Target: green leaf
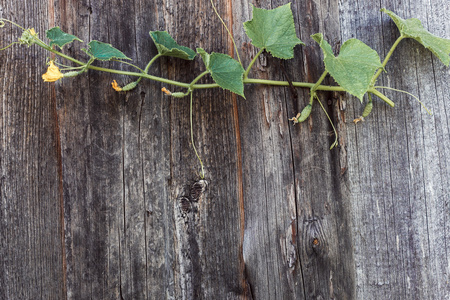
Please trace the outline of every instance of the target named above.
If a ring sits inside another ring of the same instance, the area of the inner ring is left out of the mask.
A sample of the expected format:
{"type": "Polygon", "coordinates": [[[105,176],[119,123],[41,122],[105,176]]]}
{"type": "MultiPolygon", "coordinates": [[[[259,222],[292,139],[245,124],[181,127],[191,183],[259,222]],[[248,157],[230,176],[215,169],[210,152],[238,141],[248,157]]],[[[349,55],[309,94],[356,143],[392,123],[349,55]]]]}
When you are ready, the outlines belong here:
{"type": "Polygon", "coordinates": [[[204,63],[207,70],[209,70],[210,62],[210,54],[207,53],[204,49],[200,48],[196,48],[197,53],[200,54],[201,57],[204,63]]]}
{"type": "Polygon", "coordinates": [[[290,3],[271,10],[261,9],[253,6],[253,19],[244,23],[244,28],[253,45],[261,49],[264,49],[272,54],[273,56],[284,59],[289,59],[294,57],[293,48],[298,44],[304,44],[301,40],[297,38],[295,28],[293,16],[290,6],[290,3]]]}
{"type": "Polygon", "coordinates": [[[319,33],[311,36],[319,44],[323,51],[324,57],[325,68],[341,87],[351,94],[357,97],[362,101],[364,95],[370,87],[371,81],[374,74],[377,69],[382,67],[379,56],[378,56],[377,52],[359,40],[355,39],[349,39],[341,47],[339,56],[335,58],[330,44],[323,39],[323,35],[319,33]]]}
{"type": "Polygon", "coordinates": [[[82,40],[75,36],[64,32],[58,27],[54,27],[46,31],[46,34],[47,38],[51,40],[50,45],[50,46],[55,45],[59,46],[62,49],[63,46],[76,40],[83,42],[82,40]]]}
{"type": "Polygon", "coordinates": [[[199,53],[202,59],[205,64],[206,68],[210,73],[214,81],[221,87],[239,95],[245,98],[244,93],[244,89],[243,78],[244,70],[241,64],[237,61],[228,55],[220,53],[214,53],[209,54],[201,48],[197,48],[197,53],[199,53]]]}
{"type": "Polygon", "coordinates": [[[415,18],[407,19],[403,19],[387,9],[383,8],[381,11],[389,15],[394,22],[397,26],[402,36],[409,38],[413,38],[420,43],[426,48],[430,50],[434,54],[448,67],[450,63],[450,40],[438,37],[432,34],[425,29],[422,24],[421,21],[415,18]]]}
{"type": "Polygon", "coordinates": [[[115,48],[110,44],[105,43],[94,40],[88,43],[89,47],[87,51],[88,54],[97,59],[105,61],[113,59],[130,59],[123,53],[119,50],[115,48]]]}
{"type": "Polygon", "coordinates": [[[178,45],[174,39],[165,31],[150,31],[150,35],[154,42],[160,55],[175,57],[187,60],[193,60],[197,54],[193,50],[187,47],[182,46],[178,45]]]}

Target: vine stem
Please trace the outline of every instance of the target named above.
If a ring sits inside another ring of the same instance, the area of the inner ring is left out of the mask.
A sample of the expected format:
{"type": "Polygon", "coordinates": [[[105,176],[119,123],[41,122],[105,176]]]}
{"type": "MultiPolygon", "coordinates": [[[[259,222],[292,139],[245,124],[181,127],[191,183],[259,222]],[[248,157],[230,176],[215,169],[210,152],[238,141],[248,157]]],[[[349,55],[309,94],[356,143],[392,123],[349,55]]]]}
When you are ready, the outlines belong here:
{"type": "MultiPolygon", "coordinates": [[[[206,71],[201,74],[192,83],[185,83],[143,73],[134,72],[112,69],[90,65],[86,68],[93,70],[128,76],[142,77],[151,80],[194,90],[197,89],[206,89],[219,87],[219,85],[215,83],[209,84],[195,84],[200,78],[208,73],[208,71],[206,71]]],[[[280,86],[288,86],[291,84],[287,81],[281,81],[249,78],[245,78],[245,74],[247,74],[259,55],[263,52],[262,48],[253,59],[246,72],[244,75],[243,84],[256,84],[280,86]]],[[[316,85],[315,90],[344,92],[345,90],[339,86],[333,86],[317,85],[317,83],[297,82],[292,82],[292,85],[296,87],[307,88],[311,88],[310,89],[316,85]]],[[[35,37],[36,43],[39,46],[61,57],[84,67],[85,63],[51,48],[38,38],[35,37]]],[[[149,64],[154,62],[158,55],[156,55],[149,63],[149,64]]]]}
{"type": "Polygon", "coordinates": [[[225,28],[228,34],[231,39],[234,46],[239,63],[242,65],[242,64],[237,47],[234,39],[230,31],[225,23],[218,12],[213,2],[213,0],[210,0],[212,6],[215,13],[221,22],[222,24],[225,28]]]}
{"type": "Polygon", "coordinates": [[[383,89],[387,89],[392,90],[398,92],[404,93],[416,99],[427,112],[430,115],[432,115],[431,111],[429,111],[423,103],[418,97],[413,94],[406,91],[401,90],[385,86],[376,86],[373,88],[383,89]]]}
{"type": "MultiPolygon", "coordinates": [[[[149,62],[145,68],[144,70],[141,70],[143,73],[148,74],[148,72],[151,66],[154,62],[157,59],[162,56],[159,52],[158,54],[153,57],[149,62]]],[[[140,77],[136,80],[136,83],[139,83],[142,79],[143,77],[142,76],[140,77]]],[[[132,66],[134,66],[133,64],[132,66]]]]}
{"type": "MultiPolygon", "coordinates": [[[[248,78],[243,80],[244,84],[261,84],[266,85],[285,86],[289,86],[289,82],[287,81],[278,81],[272,80],[258,79],[248,78]]],[[[330,91],[339,91],[343,92],[346,90],[339,86],[337,86],[336,86],[317,85],[315,89],[315,90],[330,91]]],[[[310,89],[316,85],[316,83],[296,82],[291,82],[294,87],[310,88],[310,89]]]]}
{"type": "Polygon", "coordinates": [[[392,107],[396,106],[395,105],[393,101],[392,101],[380,92],[374,88],[368,90],[369,93],[372,93],[377,96],[384,101],[389,105],[392,107]]]}
{"type": "Polygon", "coordinates": [[[204,76],[210,73],[208,72],[210,71],[205,71],[199,75],[190,83],[189,88],[192,89],[193,89],[194,86],[196,82],[197,82],[204,76]]]}
{"type": "Polygon", "coordinates": [[[198,160],[199,160],[201,167],[201,173],[200,175],[201,179],[204,179],[204,169],[202,161],[198,153],[194,143],[193,132],[193,93],[191,90],[190,95],[190,130],[191,140],[192,146],[196,155],[198,160]]]}
{"type": "Polygon", "coordinates": [[[244,80],[247,79],[249,73],[251,68],[256,61],[257,59],[264,50],[264,48],[261,48],[252,60],[247,68],[244,73],[244,77],[243,75],[244,80]]]}
{"type": "Polygon", "coordinates": [[[317,91],[318,86],[320,86],[320,83],[324,80],[328,73],[328,71],[324,71],[319,79],[311,88],[311,93],[314,93],[316,89],[317,91]]]}
{"type": "Polygon", "coordinates": [[[385,67],[387,64],[394,51],[398,45],[405,37],[402,34],[394,43],[390,49],[384,60],[382,64],[382,67],[378,69],[378,70],[373,77],[371,82],[371,86],[373,86],[375,83],[377,79],[385,68],[385,67]]]}
{"type": "Polygon", "coordinates": [[[153,57],[149,62],[146,67],[145,66],[144,73],[146,73],[147,74],[151,66],[154,62],[157,59],[162,56],[159,52],[158,54],[153,57]]]}
{"type": "Polygon", "coordinates": [[[1,18],[0,19],[0,27],[3,27],[4,26],[4,22],[7,22],[23,30],[24,32],[26,29],[14,22],[7,19],[1,18]]]}
{"type": "Polygon", "coordinates": [[[334,148],[334,147],[338,145],[338,140],[337,131],[329,115],[325,109],[319,98],[315,95],[316,100],[318,101],[322,109],[326,115],[333,129],[335,135],[335,139],[334,143],[330,146],[330,150],[334,148]]]}

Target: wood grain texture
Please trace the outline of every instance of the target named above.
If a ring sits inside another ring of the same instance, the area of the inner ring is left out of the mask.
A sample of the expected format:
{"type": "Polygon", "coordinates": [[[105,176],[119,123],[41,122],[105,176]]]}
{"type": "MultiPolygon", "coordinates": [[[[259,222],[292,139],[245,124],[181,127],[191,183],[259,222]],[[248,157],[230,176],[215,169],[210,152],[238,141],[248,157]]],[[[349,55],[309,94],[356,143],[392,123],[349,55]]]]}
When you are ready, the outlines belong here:
{"type": "MultiPolygon", "coordinates": [[[[143,80],[134,91],[117,94],[109,84],[115,78],[122,86],[134,79],[95,71],[51,85],[41,81],[48,53],[37,47],[18,47],[0,52],[1,141],[0,166],[0,299],[450,299],[449,220],[450,141],[448,111],[450,71],[416,41],[402,41],[380,80],[381,84],[409,91],[419,96],[433,113],[431,117],[409,96],[385,90],[397,106],[392,109],[376,98],[373,111],[364,123],[351,123],[364,109],[357,99],[343,93],[320,93],[320,98],[338,128],[340,148],[328,151],[333,139],[329,122],[317,103],[308,121],[294,126],[287,121],[309,102],[308,90],[254,85],[245,87],[246,100],[221,89],[197,91],[194,95],[194,139],[206,171],[205,181],[199,181],[199,166],[190,141],[189,99],[170,99],[161,93],[162,84],[143,80]]],[[[166,30],[182,45],[236,56],[230,38],[212,10],[210,0],[105,1],[69,0],[35,1],[0,1],[0,15],[39,32],[42,38],[47,28],[57,25],[87,42],[93,39],[113,44],[141,67],[157,52],[148,34],[149,30],[166,30]]],[[[355,36],[379,52],[382,59],[399,34],[394,23],[378,10],[384,6],[405,18],[418,17],[433,34],[450,39],[450,8],[446,0],[416,2],[310,0],[291,3],[298,36],[307,45],[295,47],[295,59],[283,62],[264,52],[249,75],[255,78],[315,82],[323,71],[322,53],[310,35],[321,31],[336,52],[344,41],[355,36]]],[[[234,36],[245,67],[257,52],[242,28],[242,22],[251,19],[251,4],[270,10],[288,1],[213,1],[234,36]]],[[[204,68],[200,59],[190,62],[172,58],[160,58],[151,69],[152,74],[186,82],[192,81],[204,68]]],[[[14,40],[20,33],[8,26],[1,29],[0,47],[14,40]]],[[[83,43],[75,42],[63,51],[81,60],[83,43]]],[[[96,65],[134,70],[128,66],[110,62],[96,65]]],[[[200,82],[211,82],[210,76],[200,82]]]]}
{"type": "MultiPolygon", "coordinates": [[[[375,102],[376,110],[364,125],[352,127],[347,133],[348,175],[349,179],[348,192],[353,213],[353,234],[355,249],[355,259],[357,270],[356,283],[358,295],[370,295],[369,299],[389,298],[416,299],[446,299],[450,297],[448,245],[450,234],[448,224],[449,213],[448,166],[449,136],[447,100],[449,99],[448,86],[440,82],[448,82],[450,73],[437,58],[413,40],[407,40],[398,47],[387,67],[387,73],[381,76],[382,85],[409,91],[418,96],[433,113],[430,117],[412,97],[398,93],[387,91],[388,98],[395,99],[396,108],[390,109],[380,101],[375,102]]],[[[387,17],[379,13],[380,7],[385,7],[405,18],[415,17],[420,19],[425,27],[438,36],[449,38],[449,5],[436,2],[393,3],[387,2],[364,6],[349,2],[341,8],[342,36],[343,40],[353,37],[359,38],[381,53],[386,53],[399,34],[393,22],[387,17]],[[366,23],[353,19],[353,11],[360,11],[366,23]],[[374,26],[381,27],[381,31],[374,30],[374,26]],[[372,39],[363,38],[372,34],[372,39]]],[[[354,101],[349,102],[346,108],[350,119],[357,116],[363,109],[354,101]]]]}

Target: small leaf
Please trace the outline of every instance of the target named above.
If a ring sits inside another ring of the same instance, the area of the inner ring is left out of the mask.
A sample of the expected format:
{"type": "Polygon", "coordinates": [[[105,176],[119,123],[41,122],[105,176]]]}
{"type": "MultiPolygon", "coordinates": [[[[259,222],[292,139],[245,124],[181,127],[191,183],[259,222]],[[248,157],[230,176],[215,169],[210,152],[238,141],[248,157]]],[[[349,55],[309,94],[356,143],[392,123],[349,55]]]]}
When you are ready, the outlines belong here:
{"type": "Polygon", "coordinates": [[[359,40],[355,39],[349,39],[341,47],[339,56],[335,58],[330,44],[323,39],[323,35],[319,33],[311,36],[319,44],[323,51],[324,57],[325,68],[341,87],[351,94],[357,97],[362,101],[364,95],[370,87],[371,81],[374,74],[377,69],[382,67],[379,56],[378,56],[377,52],[359,40]]]}
{"type": "Polygon", "coordinates": [[[87,53],[97,59],[105,61],[113,59],[130,59],[123,53],[119,50],[115,48],[110,44],[105,43],[94,40],[90,42],[89,41],[88,47],[89,46],[87,53]]]}
{"type": "Polygon", "coordinates": [[[182,46],[178,45],[174,39],[165,31],[150,31],[150,35],[154,42],[160,55],[175,57],[187,60],[193,60],[197,54],[193,50],[187,47],[182,46]]]}
{"type": "Polygon", "coordinates": [[[243,78],[244,70],[241,64],[237,61],[228,55],[220,53],[214,53],[209,54],[201,48],[197,48],[197,53],[199,53],[202,59],[205,64],[206,68],[210,73],[214,81],[221,87],[239,95],[245,98],[244,93],[244,89],[243,78]]]}
{"type": "Polygon", "coordinates": [[[198,54],[200,54],[201,57],[204,63],[207,70],[209,70],[210,62],[210,54],[208,54],[205,50],[201,48],[197,48],[196,50],[198,54]]]}
{"type": "Polygon", "coordinates": [[[403,19],[387,9],[383,8],[381,11],[389,15],[394,22],[397,26],[402,36],[409,38],[413,38],[420,43],[426,48],[430,50],[434,54],[448,67],[450,63],[450,40],[438,37],[432,34],[425,29],[422,24],[421,21],[415,18],[407,19],[403,19]]]}
{"type": "Polygon", "coordinates": [[[46,34],[47,38],[51,40],[50,45],[50,46],[55,45],[59,46],[62,49],[63,46],[76,40],[83,42],[82,40],[75,36],[64,32],[58,27],[54,27],[46,31],[46,34]]]}
{"type": "Polygon", "coordinates": [[[261,49],[264,49],[272,54],[273,56],[284,59],[289,59],[294,57],[293,48],[298,44],[304,44],[301,40],[297,38],[295,28],[293,16],[290,6],[290,3],[271,10],[261,9],[253,6],[253,19],[244,23],[244,28],[253,45],[261,49]]]}

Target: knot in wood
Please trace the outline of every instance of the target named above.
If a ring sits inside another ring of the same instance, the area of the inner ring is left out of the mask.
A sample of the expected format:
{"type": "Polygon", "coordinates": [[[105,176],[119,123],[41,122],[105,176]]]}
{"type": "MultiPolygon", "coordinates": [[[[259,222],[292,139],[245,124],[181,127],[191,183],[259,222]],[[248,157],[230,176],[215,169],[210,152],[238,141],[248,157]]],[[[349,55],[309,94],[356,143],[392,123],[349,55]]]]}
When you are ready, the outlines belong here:
{"type": "Polygon", "coordinates": [[[312,244],[313,244],[313,248],[314,247],[319,245],[319,239],[318,238],[314,238],[312,244]]]}
{"type": "Polygon", "coordinates": [[[191,206],[192,206],[191,202],[189,198],[185,196],[181,196],[179,199],[179,204],[181,211],[185,214],[190,212],[191,210],[191,206]]]}
{"type": "Polygon", "coordinates": [[[190,189],[190,195],[193,201],[198,201],[198,200],[203,193],[204,193],[206,189],[208,184],[206,180],[200,180],[194,183],[193,183],[190,189]]]}
{"type": "Polygon", "coordinates": [[[304,245],[305,249],[309,255],[314,255],[325,256],[328,251],[328,246],[326,236],[322,224],[321,220],[317,218],[312,218],[310,219],[306,219],[303,224],[304,226],[304,245]]]}

